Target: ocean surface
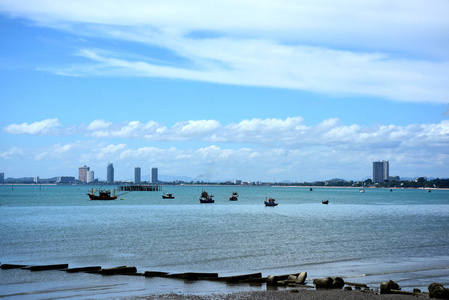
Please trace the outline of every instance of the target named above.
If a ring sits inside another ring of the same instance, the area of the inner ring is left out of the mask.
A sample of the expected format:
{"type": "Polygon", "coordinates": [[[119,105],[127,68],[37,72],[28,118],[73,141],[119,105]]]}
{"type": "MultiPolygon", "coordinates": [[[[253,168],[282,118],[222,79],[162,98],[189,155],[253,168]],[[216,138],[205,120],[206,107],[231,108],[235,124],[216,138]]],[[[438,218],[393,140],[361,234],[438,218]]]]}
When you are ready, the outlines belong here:
{"type": "MultiPolygon", "coordinates": [[[[427,292],[427,286],[435,281],[449,286],[449,190],[407,189],[366,189],[365,194],[351,188],[304,188],[296,187],[164,186],[160,192],[130,192],[113,201],[89,201],[87,194],[91,186],[46,186],[2,185],[0,191],[0,263],[33,265],[68,263],[70,267],[99,266],[106,268],[124,265],[137,267],[138,272],[152,271],[181,272],[217,272],[221,276],[261,272],[265,276],[308,271],[308,284],[314,277],[341,276],[346,281],[364,283],[376,289],[382,281],[394,280],[406,291],[417,287],[427,292]],[[214,195],[215,204],[200,204],[198,199],[203,189],[214,195]],[[265,197],[273,197],[280,204],[276,207],[264,207],[265,197]],[[161,194],[168,192],[173,193],[176,199],[162,199],[161,194]],[[239,193],[238,201],[228,201],[233,190],[239,193]],[[321,204],[321,200],[330,200],[328,205],[321,204]]],[[[31,272],[27,269],[0,270],[0,297],[11,299],[35,299],[66,298],[73,299],[127,297],[158,293],[192,293],[196,294],[260,290],[266,289],[266,285],[228,285],[223,283],[129,276],[105,276],[94,274],[53,271],[31,272]]]]}

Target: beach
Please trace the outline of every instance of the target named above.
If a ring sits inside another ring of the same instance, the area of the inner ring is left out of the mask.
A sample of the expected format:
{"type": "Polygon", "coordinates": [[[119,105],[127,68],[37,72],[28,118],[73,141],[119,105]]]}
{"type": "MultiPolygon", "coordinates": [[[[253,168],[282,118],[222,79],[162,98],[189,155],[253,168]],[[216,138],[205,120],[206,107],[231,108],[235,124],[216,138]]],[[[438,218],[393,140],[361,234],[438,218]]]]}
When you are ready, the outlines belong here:
{"type": "Polygon", "coordinates": [[[354,291],[332,290],[299,290],[293,291],[268,291],[244,292],[225,294],[194,295],[176,294],[151,295],[139,297],[127,298],[126,299],[138,300],[143,299],[166,300],[239,300],[247,299],[262,300],[333,300],[337,299],[358,300],[400,300],[423,299],[428,298],[426,294],[416,295],[384,294],[380,295],[379,293],[371,291],[354,291]]]}

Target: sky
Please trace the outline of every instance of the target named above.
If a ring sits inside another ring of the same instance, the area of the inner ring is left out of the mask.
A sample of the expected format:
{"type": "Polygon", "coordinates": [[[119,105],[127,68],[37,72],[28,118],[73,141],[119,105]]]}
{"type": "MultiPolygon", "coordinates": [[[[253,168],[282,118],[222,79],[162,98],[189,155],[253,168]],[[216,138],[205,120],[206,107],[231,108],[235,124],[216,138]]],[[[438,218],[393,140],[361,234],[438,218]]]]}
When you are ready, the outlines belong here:
{"type": "Polygon", "coordinates": [[[68,0],[0,0],[0,170],[7,177],[33,177],[78,176],[78,168],[87,164],[99,180],[105,180],[108,162],[114,164],[116,180],[132,180],[134,167],[141,167],[143,175],[148,175],[152,167],[157,167],[161,178],[186,176],[200,180],[284,181],[303,182],[332,179],[359,180],[372,176],[372,161],[389,160],[391,176],[449,178],[449,0],[334,1],[326,0],[301,1],[279,0],[218,1],[68,0]]]}

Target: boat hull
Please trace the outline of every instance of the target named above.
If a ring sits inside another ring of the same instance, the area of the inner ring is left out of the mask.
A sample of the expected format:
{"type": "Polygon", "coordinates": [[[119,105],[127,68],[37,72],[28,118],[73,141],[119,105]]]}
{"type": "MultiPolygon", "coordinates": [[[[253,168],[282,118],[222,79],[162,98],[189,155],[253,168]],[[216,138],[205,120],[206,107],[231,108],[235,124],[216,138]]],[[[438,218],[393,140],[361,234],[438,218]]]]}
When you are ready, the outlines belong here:
{"type": "Polygon", "coordinates": [[[101,196],[89,194],[88,195],[91,201],[92,200],[116,200],[118,196],[108,196],[110,197],[105,196],[101,196]]]}
{"type": "Polygon", "coordinates": [[[279,203],[269,202],[265,201],[265,206],[271,206],[271,207],[279,205],[277,204],[279,203]]]}
{"type": "Polygon", "coordinates": [[[212,199],[199,199],[200,203],[214,203],[214,200],[212,199]]]}

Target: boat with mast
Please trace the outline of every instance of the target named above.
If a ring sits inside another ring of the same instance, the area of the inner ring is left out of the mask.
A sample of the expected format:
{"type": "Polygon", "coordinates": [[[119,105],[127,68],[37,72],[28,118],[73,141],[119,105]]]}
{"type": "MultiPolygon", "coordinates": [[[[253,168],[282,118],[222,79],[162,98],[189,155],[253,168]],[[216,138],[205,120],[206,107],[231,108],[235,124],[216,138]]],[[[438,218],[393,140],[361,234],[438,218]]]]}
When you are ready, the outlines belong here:
{"type": "Polygon", "coordinates": [[[231,201],[236,201],[238,200],[238,196],[239,196],[237,192],[234,191],[229,199],[231,201]]]}
{"type": "Polygon", "coordinates": [[[89,196],[90,200],[115,200],[117,199],[119,195],[116,195],[115,190],[116,189],[113,189],[113,193],[111,196],[111,191],[109,190],[102,189],[98,189],[94,191],[94,188],[92,188],[91,193],[86,194],[89,196]],[[99,192],[98,193],[98,194],[95,193],[99,192]]]}
{"type": "Polygon", "coordinates": [[[275,202],[275,199],[271,198],[267,199],[269,200],[265,200],[265,206],[272,206],[270,207],[276,206],[279,204],[275,202]]]}
{"type": "Polygon", "coordinates": [[[211,198],[215,197],[213,195],[209,195],[206,191],[202,191],[202,193],[199,200],[201,204],[202,203],[214,203],[214,200],[211,198]]]}
{"type": "Polygon", "coordinates": [[[173,199],[176,197],[172,196],[174,195],[170,193],[166,193],[166,195],[162,195],[162,198],[165,199],[173,199]]]}

